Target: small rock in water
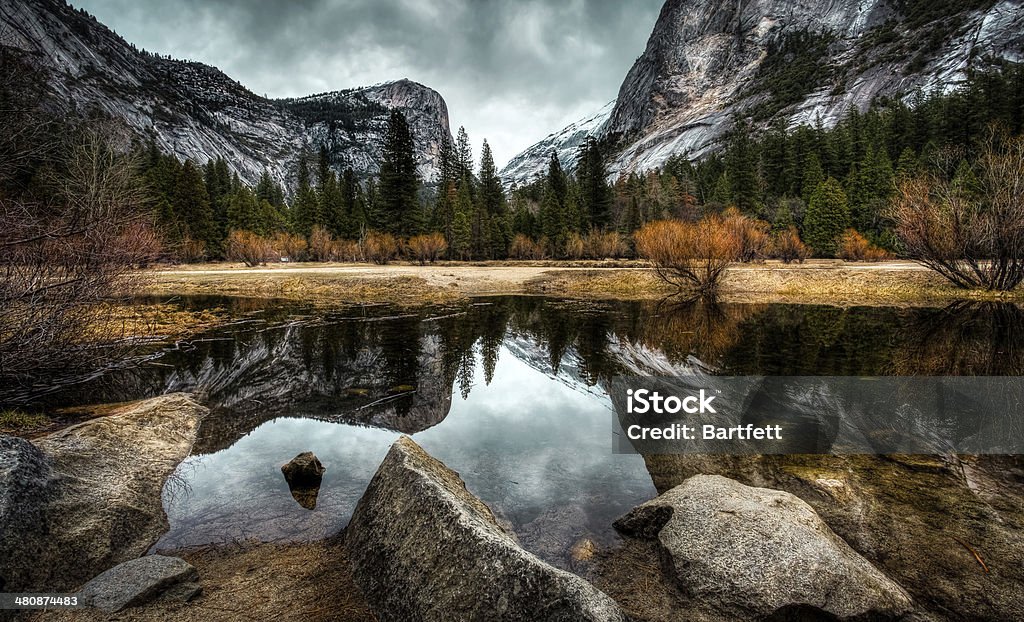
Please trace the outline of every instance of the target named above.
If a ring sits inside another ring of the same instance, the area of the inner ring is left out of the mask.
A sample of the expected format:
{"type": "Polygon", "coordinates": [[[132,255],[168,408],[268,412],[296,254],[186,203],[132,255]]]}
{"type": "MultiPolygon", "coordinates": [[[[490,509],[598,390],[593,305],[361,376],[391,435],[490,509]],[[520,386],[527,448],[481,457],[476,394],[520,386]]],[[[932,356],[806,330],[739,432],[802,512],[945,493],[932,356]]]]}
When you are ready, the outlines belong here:
{"type": "Polygon", "coordinates": [[[305,452],[298,455],[292,460],[281,468],[292,495],[295,500],[304,508],[310,510],[315,509],[323,474],[326,470],[313,452],[305,452]]]}
{"type": "Polygon", "coordinates": [[[291,487],[316,488],[320,486],[325,469],[317,457],[311,452],[305,452],[298,455],[289,462],[281,467],[286,480],[291,487]]]}
{"type": "Polygon", "coordinates": [[[201,592],[196,569],[180,558],[157,555],[151,555],[123,563],[107,570],[86,583],[81,592],[84,603],[110,613],[117,612],[129,607],[140,606],[158,598],[189,601],[201,592]]]}

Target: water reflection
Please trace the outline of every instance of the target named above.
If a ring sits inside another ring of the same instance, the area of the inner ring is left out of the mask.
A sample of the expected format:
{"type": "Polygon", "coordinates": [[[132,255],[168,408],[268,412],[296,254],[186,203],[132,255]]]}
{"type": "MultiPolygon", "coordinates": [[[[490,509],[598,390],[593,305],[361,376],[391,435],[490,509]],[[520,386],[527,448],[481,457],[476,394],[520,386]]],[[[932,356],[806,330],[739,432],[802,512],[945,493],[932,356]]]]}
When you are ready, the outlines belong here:
{"type": "Polygon", "coordinates": [[[608,539],[613,518],[656,493],[641,456],[611,455],[612,416],[605,386],[620,373],[671,374],[692,370],[721,375],[851,375],[992,373],[1013,375],[1021,370],[1021,310],[1018,306],[992,304],[945,309],[841,308],[809,306],[634,302],[573,302],[531,297],[504,297],[410,311],[381,306],[324,315],[300,309],[243,309],[247,322],[211,332],[195,342],[167,351],[152,365],[74,390],[75,401],[119,401],[179,390],[200,392],[213,411],[201,427],[194,453],[178,470],[186,490],[168,491],[166,504],[172,527],[159,548],[255,537],[266,540],[318,538],[340,530],[388,447],[401,433],[412,434],[424,447],[462,474],[469,487],[510,523],[526,546],[557,563],[579,538],[608,539]],[[284,462],[304,451],[314,451],[326,468],[314,511],[297,504],[279,470],[284,462]]]}

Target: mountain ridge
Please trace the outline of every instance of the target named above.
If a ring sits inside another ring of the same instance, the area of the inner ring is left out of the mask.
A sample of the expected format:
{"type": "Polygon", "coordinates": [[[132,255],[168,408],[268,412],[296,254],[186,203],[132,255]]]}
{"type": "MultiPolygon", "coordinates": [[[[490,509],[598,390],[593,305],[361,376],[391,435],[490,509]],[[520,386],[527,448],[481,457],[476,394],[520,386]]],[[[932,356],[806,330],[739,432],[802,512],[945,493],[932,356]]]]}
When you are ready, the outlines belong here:
{"type": "MultiPolygon", "coordinates": [[[[963,2],[911,0],[835,0],[824,4],[810,1],[756,0],[723,4],[712,0],[666,0],[644,51],[623,79],[611,116],[595,135],[615,145],[609,167],[613,175],[657,168],[674,154],[698,158],[717,150],[730,129],[738,122],[750,122],[754,129],[763,130],[775,123],[833,126],[852,106],[863,110],[879,97],[911,97],[916,90],[950,90],[963,82],[969,70],[984,68],[991,60],[1024,61],[1024,2],[1020,0],[967,0],[963,2]]],[[[512,160],[519,170],[539,168],[541,159],[534,155],[540,142],[512,160]]],[[[516,170],[507,167],[501,172],[507,180],[516,176],[516,170]]],[[[560,144],[547,144],[545,158],[560,144]]]]}
{"type": "Polygon", "coordinates": [[[441,141],[446,134],[450,141],[447,106],[442,96],[432,89],[407,79],[289,99],[270,99],[255,94],[215,67],[198,61],[178,60],[141,50],[85,12],[59,0],[0,0],[0,43],[30,53],[47,72],[55,103],[66,111],[79,114],[93,110],[124,120],[142,138],[153,138],[164,151],[200,163],[223,156],[231,170],[249,184],[255,184],[264,170],[287,189],[294,187],[300,154],[327,147],[334,170],[351,167],[362,177],[377,173],[389,109],[397,107],[406,113],[417,144],[417,163],[420,175],[429,182],[438,179],[441,141]],[[300,108],[316,98],[323,102],[317,114],[300,108]]]}

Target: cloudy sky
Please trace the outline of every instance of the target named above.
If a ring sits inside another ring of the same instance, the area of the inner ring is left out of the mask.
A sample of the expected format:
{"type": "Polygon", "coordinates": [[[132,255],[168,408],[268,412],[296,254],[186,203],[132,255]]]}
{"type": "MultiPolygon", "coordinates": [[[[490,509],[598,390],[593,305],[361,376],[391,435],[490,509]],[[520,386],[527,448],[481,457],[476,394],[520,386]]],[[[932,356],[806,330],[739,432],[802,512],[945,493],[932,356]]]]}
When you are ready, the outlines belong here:
{"type": "Polygon", "coordinates": [[[447,101],[453,130],[464,124],[479,154],[479,143],[487,137],[499,166],[535,141],[594,111],[613,99],[626,72],[643,50],[663,0],[293,0],[289,2],[246,0],[72,0],[136,45],[152,51],[215,65],[256,93],[276,97],[290,97],[371,84],[405,77],[437,89],[447,101]]]}

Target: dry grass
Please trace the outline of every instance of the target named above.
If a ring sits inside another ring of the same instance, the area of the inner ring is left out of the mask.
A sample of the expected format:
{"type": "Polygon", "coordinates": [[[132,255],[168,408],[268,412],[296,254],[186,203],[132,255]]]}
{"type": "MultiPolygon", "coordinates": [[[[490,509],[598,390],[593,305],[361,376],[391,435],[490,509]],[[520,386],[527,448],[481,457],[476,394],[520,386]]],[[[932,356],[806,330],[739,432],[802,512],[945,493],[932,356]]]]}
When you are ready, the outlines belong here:
{"type": "Polygon", "coordinates": [[[13,435],[18,436],[28,434],[49,428],[53,423],[51,419],[45,415],[41,414],[26,413],[15,409],[8,409],[6,410],[0,410],[0,434],[13,435]]]}
{"type": "Polygon", "coordinates": [[[148,293],[160,295],[188,295],[205,294],[283,299],[299,301],[318,305],[339,306],[347,304],[390,303],[405,305],[449,302],[464,297],[457,291],[434,287],[422,279],[411,276],[380,276],[366,277],[329,274],[295,274],[285,270],[276,271],[203,274],[188,275],[153,279],[148,293]]]}
{"type": "Polygon", "coordinates": [[[184,310],[172,304],[159,303],[155,304],[119,304],[109,308],[107,313],[99,314],[103,321],[91,327],[90,334],[99,339],[108,339],[112,335],[118,335],[122,338],[133,339],[181,339],[191,336],[229,320],[226,310],[219,308],[204,309],[199,311],[184,310]]]}
{"type": "MultiPolygon", "coordinates": [[[[310,543],[292,544],[267,544],[245,543],[163,553],[182,557],[197,568],[204,593],[189,603],[156,602],[116,614],[115,619],[124,622],[162,621],[177,622],[296,620],[311,622],[342,620],[349,622],[376,622],[377,618],[365,602],[352,577],[344,547],[335,539],[310,543]]],[[[87,609],[35,615],[31,620],[62,620],[90,622],[112,618],[87,609]]]]}
{"type": "MultiPolygon", "coordinates": [[[[288,299],[323,305],[386,303],[409,305],[450,302],[472,296],[503,294],[531,294],[581,298],[622,299],[657,299],[676,292],[659,280],[646,262],[621,260],[602,262],[494,262],[428,265],[308,264],[275,265],[253,270],[219,264],[151,272],[149,291],[156,294],[215,294],[288,299]]],[[[785,264],[776,260],[755,264],[735,264],[728,269],[719,296],[725,302],[861,305],[938,305],[958,299],[991,300],[1024,300],[1024,291],[998,293],[954,288],[939,276],[910,262],[847,263],[839,260],[810,260],[803,264],[785,264]]]]}

